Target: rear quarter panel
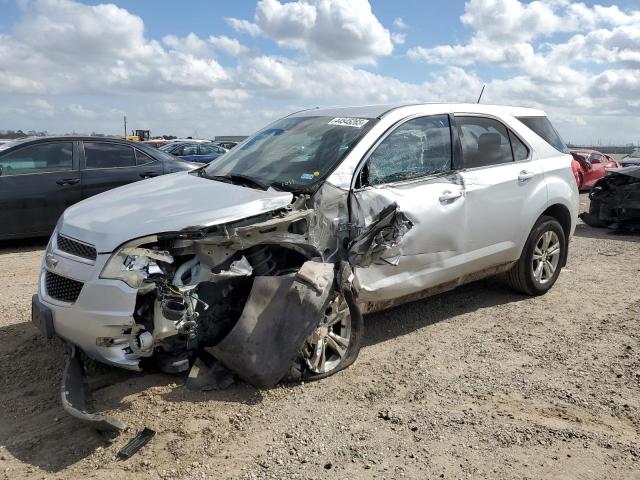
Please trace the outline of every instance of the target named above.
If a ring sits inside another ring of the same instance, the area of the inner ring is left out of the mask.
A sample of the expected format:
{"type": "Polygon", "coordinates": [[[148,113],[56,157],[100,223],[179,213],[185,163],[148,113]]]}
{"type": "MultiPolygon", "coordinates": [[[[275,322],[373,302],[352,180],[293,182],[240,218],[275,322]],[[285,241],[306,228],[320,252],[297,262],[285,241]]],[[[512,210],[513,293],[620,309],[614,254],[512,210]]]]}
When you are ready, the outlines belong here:
{"type": "Polygon", "coordinates": [[[558,153],[557,155],[544,158],[538,160],[543,168],[547,189],[547,207],[557,204],[564,205],[569,211],[571,215],[571,226],[569,234],[570,236],[574,233],[579,211],[579,193],[572,168],[572,156],[566,154],[558,153]]]}

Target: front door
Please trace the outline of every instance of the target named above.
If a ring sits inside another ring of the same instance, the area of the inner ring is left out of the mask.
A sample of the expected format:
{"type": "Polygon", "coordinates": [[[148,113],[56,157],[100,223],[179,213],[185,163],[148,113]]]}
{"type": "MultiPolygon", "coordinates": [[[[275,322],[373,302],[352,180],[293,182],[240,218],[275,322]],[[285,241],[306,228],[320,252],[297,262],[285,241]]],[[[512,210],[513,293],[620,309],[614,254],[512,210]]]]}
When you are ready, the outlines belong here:
{"type": "Polygon", "coordinates": [[[351,221],[356,232],[364,230],[379,220],[381,212],[395,204],[397,208],[412,224],[408,231],[397,240],[397,245],[369,262],[364,258],[361,266],[355,263],[354,270],[360,301],[382,301],[409,295],[456,278],[464,262],[465,234],[464,204],[465,200],[460,175],[452,169],[453,152],[450,121],[447,115],[411,118],[398,126],[383,138],[373,150],[358,173],[356,187],[350,197],[351,221]]]}
{"type": "Polygon", "coordinates": [[[74,153],[74,141],[59,141],[41,142],[23,147],[0,156],[0,238],[47,235],[51,233],[64,210],[81,199],[80,192],[81,188],[77,157],[74,153]]]}

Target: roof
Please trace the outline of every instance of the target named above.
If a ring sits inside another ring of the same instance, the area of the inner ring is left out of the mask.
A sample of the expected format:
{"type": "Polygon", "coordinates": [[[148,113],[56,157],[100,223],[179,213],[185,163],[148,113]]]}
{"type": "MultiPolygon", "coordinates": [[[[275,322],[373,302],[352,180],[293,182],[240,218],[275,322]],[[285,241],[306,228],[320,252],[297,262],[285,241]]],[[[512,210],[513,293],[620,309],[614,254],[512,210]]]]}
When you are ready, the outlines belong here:
{"type": "Polygon", "coordinates": [[[25,142],[34,141],[61,140],[68,140],[72,141],[76,140],[107,141],[116,141],[130,143],[142,143],[140,142],[132,142],[121,137],[101,136],[79,135],[58,135],[54,136],[40,136],[24,137],[16,140],[20,140],[25,142]]]}
{"type": "Polygon", "coordinates": [[[408,107],[424,106],[426,111],[431,110],[435,112],[452,111],[461,111],[471,113],[484,113],[488,114],[495,113],[509,114],[515,116],[545,116],[546,114],[541,110],[531,108],[505,105],[496,105],[461,103],[457,104],[451,103],[398,103],[396,104],[387,104],[356,106],[342,106],[322,108],[314,108],[300,111],[289,115],[295,117],[313,116],[371,118],[379,118],[392,111],[408,107]]]}
{"type": "Polygon", "coordinates": [[[8,143],[3,143],[0,148],[3,154],[12,149],[26,146],[30,144],[48,141],[94,141],[109,142],[129,145],[147,151],[150,149],[154,150],[154,147],[142,142],[134,142],[118,137],[95,136],[81,135],[65,135],[60,136],[24,137],[8,143]]]}

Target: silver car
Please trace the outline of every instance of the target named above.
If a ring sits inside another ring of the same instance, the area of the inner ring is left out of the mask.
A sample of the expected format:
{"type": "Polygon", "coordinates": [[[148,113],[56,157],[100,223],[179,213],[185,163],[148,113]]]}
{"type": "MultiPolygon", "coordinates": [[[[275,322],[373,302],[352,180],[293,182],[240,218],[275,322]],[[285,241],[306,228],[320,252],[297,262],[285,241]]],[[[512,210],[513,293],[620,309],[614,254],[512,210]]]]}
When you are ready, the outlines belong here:
{"type": "Polygon", "coordinates": [[[363,333],[362,314],[429,296],[481,278],[502,273],[512,288],[526,295],[542,295],[552,287],[567,259],[568,247],[578,213],[578,192],[571,168],[572,158],[543,111],[516,107],[463,104],[416,104],[307,110],[282,118],[255,134],[215,162],[195,171],[163,176],[109,191],[70,207],[61,218],[47,248],[33,305],[33,321],[49,336],[56,335],[101,362],[136,371],[153,364],[169,372],[187,371],[202,350],[246,381],[266,388],[285,378],[320,378],[345,368],[357,358],[363,333]]]}

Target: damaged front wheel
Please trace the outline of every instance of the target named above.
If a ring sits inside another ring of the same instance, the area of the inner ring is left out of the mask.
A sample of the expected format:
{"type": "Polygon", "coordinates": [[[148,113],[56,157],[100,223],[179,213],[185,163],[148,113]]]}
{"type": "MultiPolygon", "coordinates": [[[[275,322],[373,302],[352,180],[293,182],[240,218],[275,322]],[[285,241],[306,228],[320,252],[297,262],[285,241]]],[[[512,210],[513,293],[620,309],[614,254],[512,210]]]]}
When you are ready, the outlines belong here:
{"type": "Polygon", "coordinates": [[[302,355],[306,369],[305,379],[312,380],[324,378],[351,365],[357,357],[360,349],[363,330],[363,323],[361,314],[354,301],[352,307],[342,294],[338,294],[325,311],[324,317],[318,326],[306,340],[302,349],[302,355]]]}

